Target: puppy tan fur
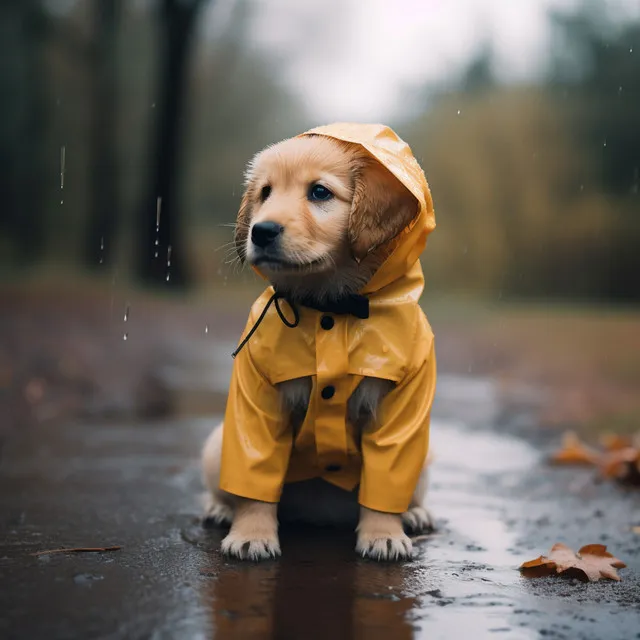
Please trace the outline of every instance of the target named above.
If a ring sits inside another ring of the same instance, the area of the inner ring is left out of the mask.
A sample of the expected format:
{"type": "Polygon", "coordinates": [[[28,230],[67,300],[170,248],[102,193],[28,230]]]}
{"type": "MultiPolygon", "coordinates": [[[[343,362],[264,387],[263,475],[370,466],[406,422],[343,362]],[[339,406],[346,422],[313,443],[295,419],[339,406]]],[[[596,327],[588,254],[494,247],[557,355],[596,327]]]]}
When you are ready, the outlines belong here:
{"type": "MultiPolygon", "coordinates": [[[[259,268],[277,290],[286,293],[289,300],[312,299],[322,302],[360,291],[393,249],[393,240],[417,215],[417,201],[395,177],[360,146],[328,137],[313,135],[286,140],[259,153],[250,164],[246,177],[246,188],[238,214],[235,239],[237,252],[241,259],[259,268]],[[284,229],[276,257],[252,242],[253,228],[262,223],[284,229]],[[314,184],[331,192],[332,198],[313,200],[308,196],[314,184]]],[[[206,517],[220,524],[231,524],[231,529],[221,545],[224,552],[235,557],[258,560],[280,555],[277,504],[241,498],[219,489],[223,424],[210,434],[203,451],[204,478],[209,494],[206,517]]],[[[356,550],[363,555],[382,561],[410,557],[413,545],[403,530],[420,531],[431,527],[431,519],[423,506],[427,476],[426,460],[409,508],[404,514],[374,511],[365,507],[359,507],[356,550]]],[[[379,404],[395,387],[393,381],[365,376],[347,402],[347,420],[359,430],[377,428],[379,404]]],[[[301,426],[309,405],[313,382],[309,376],[278,383],[282,405],[294,432],[301,426]]],[[[320,509],[316,490],[309,486],[309,495],[297,500],[301,518],[314,521],[320,509]]],[[[358,507],[356,494],[344,491],[341,497],[325,506],[337,513],[343,507],[358,507]]]]}

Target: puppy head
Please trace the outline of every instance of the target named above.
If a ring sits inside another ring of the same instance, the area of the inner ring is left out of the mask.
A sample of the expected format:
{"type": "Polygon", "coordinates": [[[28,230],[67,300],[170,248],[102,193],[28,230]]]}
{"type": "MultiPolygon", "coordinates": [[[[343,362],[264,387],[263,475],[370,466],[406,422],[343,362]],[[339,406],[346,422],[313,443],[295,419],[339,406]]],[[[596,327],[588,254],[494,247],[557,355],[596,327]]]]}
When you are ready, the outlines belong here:
{"type": "Polygon", "coordinates": [[[315,274],[334,272],[337,276],[348,274],[348,280],[358,287],[367,282],[355,282],[354,273],[360,270],[363,277],[371,277],[362,261],[393,238],[408,225],[418,212],[418,203],[406,188],[382,165],[358,145],[342,142],[325,136],[311,135],[286,140],[262,151],[250,163],[246,177],[246,186],[237,219],[235,241],[240,258],[259,268],[273,282],[286,278],[303,279],[315,274]]]}

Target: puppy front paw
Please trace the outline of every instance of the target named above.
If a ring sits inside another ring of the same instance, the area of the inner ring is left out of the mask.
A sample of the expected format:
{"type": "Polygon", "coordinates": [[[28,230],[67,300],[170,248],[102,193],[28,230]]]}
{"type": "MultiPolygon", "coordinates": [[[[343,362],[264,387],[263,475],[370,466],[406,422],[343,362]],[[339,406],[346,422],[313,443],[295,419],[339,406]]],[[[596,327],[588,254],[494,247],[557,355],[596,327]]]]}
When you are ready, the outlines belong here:
{"type": "Polygon", "coordinates": [[[412,554],[412,543],[409,537],[405,533],[395,534],[391,534],[380,531],[378,532],[360,532],[358,535],[356,550],[362,557],[373,559],[379,561],[396,561],[409,559],[412,554]]]}
{"type": "Polygon", "coordinates": [[[221,544],[222,552],[226,555],[244,560],[260,561],[275,558],[281,555],[280,545],[277,533],[258,533],[246,534],[232,529],[230,533],[224,538],[221,544]]]}
{"type": "Polygon", "coordinates": [[[410,508],[402,514],[402,521],[406,530],[413,534],[430,533],[435,529],[431,515],[423,506],[416,506],[410,508]]]}
{"type": "Polygon", "coordinates": [[[360,519],[357,529],[357,540],[356,551],[364,557],[382,561],[396,561],[410,558],[412,553],[412,543],[409,537],[404,533],[401,515],[374,511],[362,506],[360,515],[360,519]]]}

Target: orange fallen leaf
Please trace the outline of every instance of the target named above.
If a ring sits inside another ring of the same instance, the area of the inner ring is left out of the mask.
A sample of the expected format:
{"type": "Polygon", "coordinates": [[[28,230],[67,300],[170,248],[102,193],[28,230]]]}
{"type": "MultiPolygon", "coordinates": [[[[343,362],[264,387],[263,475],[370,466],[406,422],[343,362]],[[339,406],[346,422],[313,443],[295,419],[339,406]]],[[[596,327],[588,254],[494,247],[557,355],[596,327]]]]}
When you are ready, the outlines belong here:
{"type": "Polygon", "coordinates": [[[599,465],[601,475],[606,478],[612,478],[625,481],[628,480],[633,480],[634,475],[637,475],[640,468],[640,450],[632,447],[628,447],[608,452],[602,459],[599,465]]]}
{"type": "Polygon", "coordinates": [[[627,448],[633,446],[632,438],[612,433],[605,433],[600,436],[599,441],[600,445],[607,451],[615,451],[627,448]]]}
{"type": "Polygon", "coordinates": [[[536,576],[558,574],[566,572],[587,581],[596,581],[603,577],[618,581],[620,577],[615,569],[627,567],[625,563],[616,558],[606,550],[606,546],[598,544],[584,545],[577,553],[567,546],[561,543],[556,543],[552,548],[549,556],[541,556],[536,559],[523,563],[519,568],[525,575],[536,576]]]}
{"type": "Polygon", "coordinates": [[[561,448],[551,455],[551,462],[558,464],[585,464],[594,465],[598,463],[600,456],[598,452],[581,442],[577,435],[573,432],[567,432],[563,437],[561,448]]]}

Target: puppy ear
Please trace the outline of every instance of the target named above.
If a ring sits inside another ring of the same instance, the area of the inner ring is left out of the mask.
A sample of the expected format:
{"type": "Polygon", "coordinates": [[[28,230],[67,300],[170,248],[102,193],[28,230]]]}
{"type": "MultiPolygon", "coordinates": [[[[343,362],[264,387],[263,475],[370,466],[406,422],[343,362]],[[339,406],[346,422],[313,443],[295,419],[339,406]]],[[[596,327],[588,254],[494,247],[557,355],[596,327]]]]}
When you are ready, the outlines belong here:
{"type": "Polygon", "coordinates": [[[355,188],[349,220],[348,236],[354,258],[359,262],[369,253],[393,239],[414,219],[418,212],[418,203],[415,198],[386,167],[373,158],[359,158],[354,166],[355,188]]]}

